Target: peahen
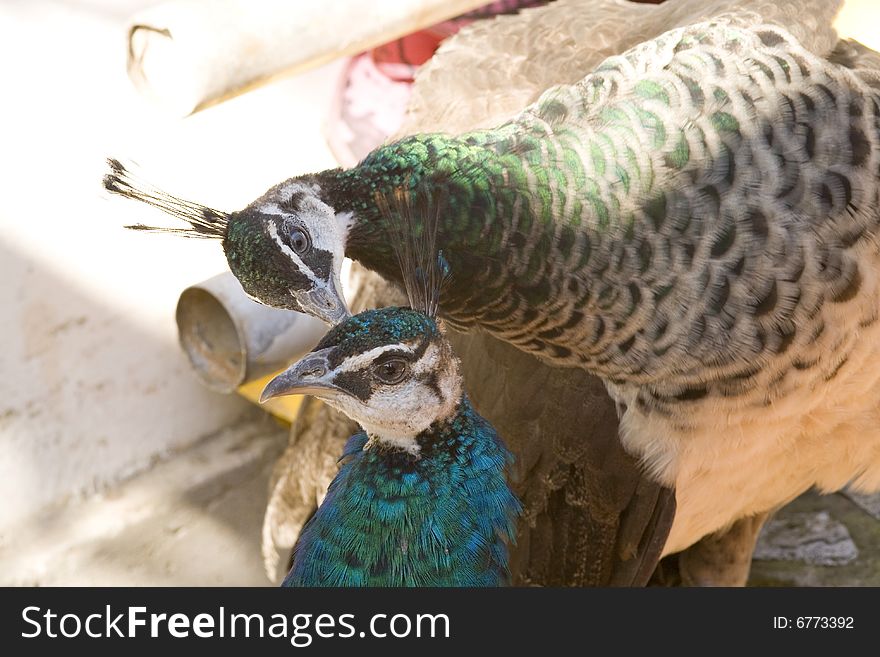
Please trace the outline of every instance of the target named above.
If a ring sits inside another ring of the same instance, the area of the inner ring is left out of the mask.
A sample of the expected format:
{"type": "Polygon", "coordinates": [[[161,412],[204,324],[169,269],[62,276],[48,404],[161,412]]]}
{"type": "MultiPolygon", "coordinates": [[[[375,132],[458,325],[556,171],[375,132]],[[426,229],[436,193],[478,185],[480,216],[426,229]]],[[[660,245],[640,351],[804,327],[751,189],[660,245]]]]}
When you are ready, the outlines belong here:
{"type": "MultiPolygon", "coordinates": [[[[243,211],[229,215],[172,204],[171,211],[192,220],[194,233],[223,238],[230,265],[248,292],[265,303],[309,310],[329,319],[341,317],[337,274],[343,252],[393,279],[392,261],[375,198],[399,186],[433,190],[445,204],[439,239],[456,273],[443,310],[459,324],[474,324],[553,363],[580,366],[601,376],[623,410],[621,438],[661,482],[677,487],[678,513],[664,551],[680,550],[740,519],[767,512],[814,484],[831,491],[853,479],[865,489],[880,486],[880,455],[875,430],[879,391],[871,374],[875,328],[878,128],[878,56],[852,42],[838,42],[828,25],[836,3],[748,2],[670,2],[657,8],[561,1],[523,16],[531,26],[573,30],[579,21],[560,21],[563,14],[582,7],[581,21],[615,12],[623,47],[670,30],[596,66],[599,56],[615,52],[596,29],[595,59],[548,47],[538,66],[576,61],[587,69],[569,77],[562,65],[554,82],[571,82],[594,68],[580,83],[550,90],[534,105],[498,128],[461,135],[422,134],[380,147],[353,170],[318,173],[282,183],[243,211]]],[[[128,195],[139,196],[116,175],[110,185],[128,195]]],[[[455,102],[442,107],[455,116],[455,102]]]]}
{"type": "Polygon", "coordinates": [[[312,394],[350,416],[364,427],[345,444],[340,469],[316,513],[305,526],[294,550],[291,570],[283,582],[284,586],[495,586],[509,583],[507,544],[512,540],[520,505],[504,479],[511,456],[491,425],[474,410],[465,392],[456,357],[428,309],[424,312],[406,308],[391,307],[363,312],[334,326],[312,352],[268,383],[262,399],[287,394],[312,394]]]}
{"type": "Polygon", "coordinates": [[[513,539],[521,505],[507,483],[506,471],[513,459],[492,425],[475,411],[468,398],[459,363],[436,318],[440,296],[448,276],[448,264],[435,245],[431,229],[417,235],[402,229],[392,237],[410,308],[389,307],[364,311],[335,325],[311,352],[270,381],[262,392],[261,401],[288,394],[311,394],[358,422],[359,428],[343,449],[338,473],[330,484],[325,498],[298,538],[283,586],[496,586],[509,583],[508,545],[513,539]]]}

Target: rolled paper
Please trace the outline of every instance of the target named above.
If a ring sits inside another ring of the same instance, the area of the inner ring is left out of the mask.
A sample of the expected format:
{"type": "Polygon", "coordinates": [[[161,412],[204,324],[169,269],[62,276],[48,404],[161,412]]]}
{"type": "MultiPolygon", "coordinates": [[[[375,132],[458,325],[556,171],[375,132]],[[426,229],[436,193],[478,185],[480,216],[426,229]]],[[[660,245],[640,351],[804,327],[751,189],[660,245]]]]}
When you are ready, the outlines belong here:
{"type": "Polygon", "coordinates": [[[280,76],[293,74],[382,44],[484,5],[486,0],[275,0],[172,0],[140,12],[131,19],[128,29],[128,72],[137,89],[178,115],[189,114],[280,76]]]}

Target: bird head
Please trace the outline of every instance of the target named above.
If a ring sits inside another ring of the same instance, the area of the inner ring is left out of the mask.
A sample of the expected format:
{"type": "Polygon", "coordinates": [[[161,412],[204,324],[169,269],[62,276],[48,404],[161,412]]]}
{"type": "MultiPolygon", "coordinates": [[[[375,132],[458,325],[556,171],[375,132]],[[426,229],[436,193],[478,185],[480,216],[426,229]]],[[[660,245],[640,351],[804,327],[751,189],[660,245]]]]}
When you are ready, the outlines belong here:
{"type": "Polygon", "coordinates": [[[271,381],[264,390],[260,401],[283,395],[312,394],[356,420],[375,440],[415,453],[420,449],[416,437],[435,423],[447,420],[453,416],[463,394],[458,361],[434,319],[421,312],[406,308],[391,307],[367,311],[345,320],[330,330],[314,350],[271,381]]]}
{"type": "Polygon", "coordinates": [[[223,243],[229,267],[249,296],[266,305],[298,311],[315,316],[332,325],[349,316],[340,281],[347,228],[346,217],[339,215],[321,199],[319,186],[306,180],[292,179],[270,189],[266,194],[240,211],[231,213],[223,243]]]}
{"type": "Polygon", "coordinates": [[[226,213],[173,196],[136,177],[128,168],[115,160],[109,160],[110,172],[104,177],[104,186],[108,191],[149,204],[188,223],[189,228],[164,228],[137,224],[128,228],[173,233],[189,237],[221,239],[231,271],[251,298],[265,305],[302,312],[319,318],[332,325],[350,316],[342,292],[340,278],[350,214],[338,214],[321,198],[319,185],[308,176],[290,179],[270,189],[261,197],[240,211],[226,213]]]}

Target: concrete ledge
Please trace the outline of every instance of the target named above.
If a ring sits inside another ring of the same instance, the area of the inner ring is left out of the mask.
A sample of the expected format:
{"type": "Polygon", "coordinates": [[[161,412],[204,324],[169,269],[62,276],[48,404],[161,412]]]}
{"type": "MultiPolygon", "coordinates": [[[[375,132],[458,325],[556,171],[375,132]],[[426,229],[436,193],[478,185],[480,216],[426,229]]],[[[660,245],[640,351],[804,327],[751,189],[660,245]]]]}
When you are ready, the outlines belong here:
{"type": "Polygon", "coordinates": [[[52,507],[0,535],[0,584],[51,586],[255,586],[268,585],[260,557],[260,535],[271,469],[287,441],[287,430],[256,408],[247,418],[186,450],[175,454],[108,492],[77,503],[52,507]]]}

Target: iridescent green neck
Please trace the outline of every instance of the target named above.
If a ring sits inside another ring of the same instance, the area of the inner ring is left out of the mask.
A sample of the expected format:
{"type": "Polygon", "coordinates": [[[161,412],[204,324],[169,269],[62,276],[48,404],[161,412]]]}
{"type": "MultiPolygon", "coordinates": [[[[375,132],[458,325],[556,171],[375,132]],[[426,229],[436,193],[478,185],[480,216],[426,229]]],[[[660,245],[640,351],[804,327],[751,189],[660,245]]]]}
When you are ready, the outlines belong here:
{"type": "MultiPolygon", "coordinates": [[[[432,192],[438,205],[437,245],[448,262],[451,276],[440,301],[444,317],[461,327],[475,323],[526,350],[562,363],[603,368],[608,349],[625,342],[638,327],[627,323],[637,305],[639,270],[626,262],[634,249],[640,258],[648,249],[636,243],[631,211],[625,214],[608,192],[616,186],[597,182],[613,168],[601,159],[601,149],[592,149],[586,161],[579,159],[581,138],[590,143],[599,137],[581,137],[561,131],[548,138],[545,123],[526,125],[521,122],[459,136],[415,135],[374,150],[359,166],[318,180],[325,200],[338,211],[353,214],[345,253],[389,279],[400,283],[400,270],[392,247],[387,216],[377,205],[377,196],[400,186],[432,192]]],[[[412,212],[416,228],[430,220],[430,213],[412,212]]]]}
{"type": "Polygon", "coordinates": [[[511,458],[492,427],[474,411],[467,399],[463,397],[454,417],[431,428],[419,436],[420,455],[376,445],[365,448],[366,434],[356,434],[345,448],[344,461],[322,505],[305,528],[295,549],[294,564],[284,586],[498,586],[508,581],[506,542],[512,539],[520,505],[506,484],[505,469],[511,458]]]}
{"type": "MultiPolygon", "coordinates": [[[[323,198],[339,213],[351,213],[353,218],[346,246],[346,255],[393,280],[399,280],[400,273],[389,236],[389,219],[377,204],[377,198],[398,189],[418,190],[431,196],[439,213],[438,242],[450,264],[454,280],[457,275],[463,281],[476,272],[487,273],[499,265],[498,258],[510,227],[509,221],[518,203],[524,207],[518,229],[527,230],[531,227],[533,214],[546,215],[548,233],[552,236],[553,229],[550,212],[531,208],[527,199],[530,173],[525,170],[521,156],[512,143],[517,136],[515,126],[511,125],[489,131],[474,132],[456,137],[439,134],[421,134],[405,138],[374,150],[357,166],[349,170],[333,170],[315,176],[323,198]]],[[[447,294],[446,301],[455,301],[455,281],[447,294]]],[[[425,221],[427,217],[415,213],[416,222],[425,221]]]]}
{"type": "Polygon", "coordinates": [[[348,255],[380,270],[393,266],[393,254],[388,243],[388,218],[377,205],[377,198],[398,189],[411,190],[419,189],[434,195],[435,201],[442,212],[441,223],[445,241],[467,249],[478,246],[478,232],[467,232],[482,226],[485,215],[494,209],[485,205],[492,199],[488,188],[502,179],[504,166],[497,153],[485,145],[489,137],[497,141],[497,136],[487,132],[477,132],[459,137],[439,134],[421,134],[405,138],[376,149],[353,169],[319,173],[322,195],[337,212],[351,212],[355,220],[348,236],[346,251],[348,255]],[[464,215],[472,217],[478,216],[470,223],[464,215]]]}

